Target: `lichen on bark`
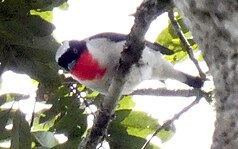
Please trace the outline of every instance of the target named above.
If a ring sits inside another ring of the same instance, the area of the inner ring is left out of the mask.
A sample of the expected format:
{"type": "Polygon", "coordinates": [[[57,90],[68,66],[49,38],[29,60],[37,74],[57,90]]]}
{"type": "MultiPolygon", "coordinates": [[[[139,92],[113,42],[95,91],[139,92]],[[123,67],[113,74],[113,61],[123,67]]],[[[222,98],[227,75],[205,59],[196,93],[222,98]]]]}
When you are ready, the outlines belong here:
{"type": "Polygon", "coordinates": [[[215,105],[217,114],[216,118],[215,127],[215,132],[214,132],[212,148],[216,149],[225,148],[236,148],[238,145],[238,96],[237,91],[238,93],[238,69],[237,65],[238,61],[238,33],[237,29],[238,25],[238,2],[231,0],[224,1],[220,0],[208,0],[210,1],[202,0],[174,0],[175,4],[181,12],[188,27],[192,32],[194,39],[198,44],[203,54],[205,60],[209,68],[210,73],[213,77],[215,88],[215,95],[216,103],[215,105]]]}

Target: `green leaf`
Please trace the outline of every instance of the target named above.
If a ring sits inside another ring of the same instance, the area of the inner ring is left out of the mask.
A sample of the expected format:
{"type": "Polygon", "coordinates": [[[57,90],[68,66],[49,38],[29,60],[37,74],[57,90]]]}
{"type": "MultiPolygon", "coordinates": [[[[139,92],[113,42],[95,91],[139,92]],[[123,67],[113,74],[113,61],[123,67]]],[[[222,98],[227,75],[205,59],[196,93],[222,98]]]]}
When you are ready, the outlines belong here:
{"type": "Polygon", "coordinates": [[[117,110],[130,109],[131,109],[135,106],[135,102],[133,100],[132,96],[124,96],[120,101],[118,105],[118,106],[117,110]]]}
{"type": "Polygon", "coordinates": [[[7,124],[10,112],[7,110],[3,111],[0,111],[0,132],[3,132],[5,129],[6,124],[7,124]]]}
{"type": "Polygon", "coordinates": [[[160,33],[155,41],[161,44],[166,47],[167,47],[175,52],[175,54],[171,55],[166,55],[165,58],[172,63],[174,63],[182,61],[189,56],[187,54],[185,51],[185,50],[184,46],[181,43],[180,39],[178,38],[176,34],[173,30],[170,23],[170,25],[161,32],[161,35],[160,33]]]}
{"type": "Polygon", "coordinates": [[[200,53],[198,59],[198,61],[203,61],[204,59],[202,53],[200,53]]]}
{"type": "Polygon", "coordinates": [[[58,99],[54,98],[50,100],[50,103],[53,105],[52,108],[47,111],[46,111],[41,115],[40,119],[40,123],[47,123],[55,119],[57,116],[58,114],[59,116],[60,112],[64,112],[65,111],[61,110],[60,105],[58,99]]]}
{"type": "Polygon", "coordinates": [[[55,133],[49,132],[34,132],[33,134],[36,139],[42,146],[47,148],[51,148],[57,145],[58,143],[59,142],[55,139],[54,134],[55,133]]]}
{"type": "MultiPolygon", "coordinates": [[[[47,50],[48,48],[48,52],[52,52],[52,51],[56,52],[56,50],[60,45],[61,44],[57,43],[55,39],[51,36],[50,35],[54,29],[54,26],[46,21],[45,21],[38,16],[28,16],[20,19],[22,19],[21,21],[15,18],[11,19],[0,19],[0,39],[3,39],[14,45],[19,45],[30,48],[47,50]]],[[[2,17],[0,13],[0,18],[2,17]]],[[[44,54],[47,55],[47,53],[44,54]]]]}
{"type": "MultiPolygon", "coordinates": [[[[148,136],[148,135],[153,133],[158,127],[160,127],[158,120],[152,118],[148,116],[148,114],[144,112],[135,111],[131,111],[128,116],[124,118],[124,120],[120,123],[127,128],[127,132],[132,135],[144,138],[148,136]]],[[[125,110],[121,111],[118,111],[118,114],[126,112],[125,110]]]]}
{"type": "Polygon", "coordinates": [[[41,146],[39,147],[34,147],[34,149],[49,149],[49,148],[41,146]]]}
{"type": "MultiPolygon", "coordinates": [[[[87,91],[86,92],[86,97],[87,99],[92,98],[94,99],[95,98],[99,95],[99,92],[95,91],[89,91],[91,92],[87,91]]],[[[83,84],[82,86],[84,86],[83,84]]],[[[86,88],[85,87],[85,89],[86,89],[86,88]]]]}
{"type": "Polygon", "coordinates": [[[9,64],[4,68],[7,69],[14,70],[15,72],[20,73],[26,73],[32,78],[38,81],[43,85],[49,88],[53,88],[58,87],[61,83],[61,79],[58,74],[58,67],[55,62],[54,59],[55,51],[58,47],[58,43],[54,46],[55,42],[50,40],[50,37],[46,36],[48,37],[38,37],[41,39],[35,40],[31,43],[30,41],[24,40],[24,41],[20,39],[15,41],[10,41],[20,46],[10,46],[12,47],[7,46],[0,51],[0,57],[4,65],[9,64]],[[11,52],[8,51],[13,51],[11,52]]]}
{"type": "MultiPolygon", "coordinates": [[[[169,23],[168,27],[163,30],[158,36],[156,40],[156,42],[157,42],[167,47],[175,52],[175,54],[170,56],[171,55],[167,55],[164,57],[172,63],[180,62],[188,58],[188,55],[185,48],[181,42],[178,36],[172,26],[170,20],[169,23]]],[[[192,39],[192,35],[184,23],[181,16],[179,12],[175,9],[176,13],[177,11],[176,19],[185,37],[188,41],[192,49],[197,49],[197,45],[192,39]]]]}
{"type": "Polygon", "coordinates": [[[0,14],[3,14],[4,16],[11,17],[17,17],[25,15],[28,13],[29,9],[28,4],[27,6],[26,1],[22,0],[3,0],[5,1],[1,1],[0,14]]]}
{"type": "Polygon", "coordinates": [[[47,11],[51,10],[55,7],[61,6],[63,4],[68,0],[55,0],[51,1],[47,0],[39,0],[35,1],[31,0],[32,1],[27,1],[28,3],[31,7],[31,9],[37,9],[43,11],[47,11]]]}
{"type": "MultiPolygon", "coordinates": [[[[128,135],[127,131],[126,133],[126,129],[122,127],[118,127],[118,131],[111,131],[110,136],[109,135],[108,139],[110,146],[111,149],[139,149],[143,146],[146,141],[145,139],[138,137],[130,135],[128,135]]],[[[147,148],[148,149],[158,149],[160,148],[151,144],[149,144],[147,148]]]]}
{"type": "MultiPolygon", "coordinates": [[[[116,118],[112,123],[109,128],[109,131],[108,131],[110,135],[109,140],[111,146],[117,145],[115,146],[120,146],[120,148],[141,148],[146,141],[145,139],[148,135],[153,133],[159,126],[158,121],[148,116],[147,115],[146,113],[129,110],[120,110],[116,111],[116,118]]],[[[159,148],[152,144],[148,147],[151,148],[159,148]]]]}
{"type": "MultiPolygon", "coordinates": [[[[178,23],[182,31],[182,32],[186,34],[186,33],[190,32],[185,24],[180,14],[179,13],[179,18],[177,20],[178,23]]],[[[190,33],[190,34],[191,34],[192,33],[190,33]]]]}
{"type": "MultiPolygon", "coordinates": [[[[8,102],[7,98],[8,94],[2,94],[4,95],[0,95],[0,106],[6,103],[7,100],[8,102]]],[[[2,87],[0,84],[0,91],[2,87]]],[[[1,79],[0,81],[1,83],[1,79]]]]}
{"type": "Polygon", "coordinates": [[[53,12],[51,11],[45,11],[41,12],[43,11],[31,10],[30,13],[32,15],[37,15],[44,19],[45,20],[49,22],[52,22],[53,16],[53,12]]]}
{"type": "Polygon", "coordinates": [[[1,140],[5,139],[3,140],[10,138],[10,131],[6,130],[5,128],[9,119],[11,119],[11,112],[8,110],[3,110],[5,111],[0,111],[0,133],[1,131],[0,136],[0,140],[1,140]]]}
{"type": "Polygon", "coordinates": [[[165,58],[172,63],[175,63],[180,62],[186,59],[187,57],[188,59],[188,56],[186,52],[182,51],[178,52],[175,52],[177,53],[172,56],[167,56],[166,54],[165,58]]]}
{"type": "Polygon", "coordinates": [[[34,122],[32,132],[44,131],[48,131],[51,127],[53,127],[55,122],[57,118],[56,117],[51,119],[52,120],[48,120],[48,121],[43,123],[39,123],[39,117],[36,117],[34,120],[34,122]]]}
{"type": "Polygon", "coordinates": [[[85,85],[82,85],[80,84],[77,89],[79,90],[77,91],[81,91],[80,92],[85,90],[86,89],[85,85]]]}
{"type": "Polygon", "coordinates": [[[56,41],[51,35],[54,29],[54,25],[44,19],[50,19],[53,13],[49,11],[45,12],[38,12],[41,10],[29,11],[34,8],[40,9],[41,5],[45,8],[49,8],[53,9],[53,7],[58,6],[66,2],[62,0],[48,1],[43,0],[41,1],[7,0],[1,2],[0,13],[0,41],[1,45],[0,52],[0,56],[2,67],[0,71],[3,71],[3,67],[6,71],[6,69],[14,70],[15,72],[28,74],[31,78],[35,79],[45,86],[52,89],[59,86],[62,80],[59,78],[57,73],[58,67],[55,62],[55,53],[60,44],[56,42],[56,41]],[[34,13],[38,15],[29,15],[34,13]],[[40,2],[46,2],[43,4],[40,2]]]}
{"type": "Polygon", "coordinates": [[[81,143],[82,138],[81,137],[77,137],[75,138],[69,139],[68,141],[62,144],[60,144],[54,147],[53,149],[77,149],[79,145],[80,141],[81,143]]]}
{"type": "MultiPolygon", "coordinates": [[[[115,144],[113,145],[119,146],[122,148],[141,148],[146,141],[145,138],[149,135],[153,134],[160,126],[157,120],[147,115],[147,113],[138,111],[126,110],[120,110],[116,111],[116,118],[112,123],[109,128],[110,139],[109,140],[111,145],[115,144]],[[133,143],[135,141],[138,143],[133,143]]],[[[172,131],[168,131],[162,130],[161,132],[156,135],[162,140],[160,141],[164,142],[168,140],[173,136],[174,132],[172,131]]],[[[151,143],[149,148],[159,148],[159,147],[152,144],[151,143]]]]}
{"type": "Polygon", "coordinates": [[[14,71],[20,73],[24,73],[28,74],[31,78],[38,81],[43,85],[49,88],[54,88],[58,87],[61,83],[61,78],[59,77],[56,69],[51,67],[46,63],[42,63],[38,61],[36,61],[26,56],[25,58],[23,55],[20,57],[16,57],[17,66],[13,65],[10,66],[10,65],[7,67],[14,71]]]}
{"type": "Polygon", "coordinates": [[[177,8],[174,8],[175,19],[176,19],[178,23],[181,28],[182,32],[185,34],[189,32],[190,32],[186,26],[183,20],[182,16],[180,12],[177,8]]]}
{"type": "MultiPolygon", "coordinates": [[[[156,40],[156,42],[162,45],[167,47],[171,44],[173,43],[171,42],[173,38],[169,31],[169,26],[163,30],[158,36],[156,40]]],[[[173,50],[172,48],[171,50],[173,50]]]]}
{"type": "MultiPolygon", "coordinates": [[[[48,122],[55,118],[57,115],[61,115],[66,112],[68,108],[72,105],[72,101],[74,100],[74,97],[70,96],[68,96],[69,92],[69,88],[66,86],[60,86],[54,93],[54,94],[47,103],[53,105],[52,108],[47,111],[44,112],[40,118],[40,123],[47,122],[48,120],[48,122]]],[[[44,92],[43,90],[42,92],[44,92]]]]}
{"type": "Polygon", "coordinates": [[[30,149],[31,147],[31,138],[30,127],[28,123],[25,119],[25,115],[20,111],[16,111],[15,116],[13,120],[13,127],[11,139],[11,149],[30,149]]]}
{"type": "Polygon", "coordinates": [[[66,134],[69,138],[79,137],[83,135],[85,131],[87,126],[86,121],[86,116],[87,115],[83,114],[84,110],[76,108],[70,108],[65,115],[61,117],[57,123],[55,124],[54,129],[56,129],[57,134],[58,133],[62,133],[66,134]]]}
{"type": "MultiPolygon", "coordinates": [[[[13,42],[26,43],[30,43],[32,41],[33,35],[31,31],[22,24],[19,20],[15,19],[0,19],[0,39],[5,39],[5,41],[13,42]]],[[[0,18],[4,18],[0,15],[0,18]]]]}
{"type": "Polygon", "coordinates": [[[12,46],[12,47],[16,52],[15,56],[18,58],[19,57],[23,57],[28,58],[32,60],[40,62],[46,64],[50,63],[54,60],[51,60],[54,58],[53,51],[52,53],[48,51],[48,53],[49,54],[45,54],[46,51],[47,53],[47,50],[45,49],[39,49],[31,48],[19,45],[14,45],[16,46],[12,46]]]}
{"type": "Polygon", "coordinates": [[[0,142],[6,140],[11,140],[9,139],[11,136],[11,131],[10,131],[5,130],[1,132],[0,135],[0,142]]]}
{"type": "Polygon", "coordinates": [[[66,2],[64,3],[60,6],[58,8],[61,10],[68,10],[69,6],[70,5],[66,2]]]}
{"type": "MultiPolygon", "coordinates": [[[[47,21],[43,19],[39,16],[35,15],[30,15],[25,18],[23,24],[24,22],[24,25],[34,36],[39,37],[47,36],[51,34],[55,28],[55,26],[47,21]]],[[[46,15],[45,17],[47,17],[46,15]]]]}

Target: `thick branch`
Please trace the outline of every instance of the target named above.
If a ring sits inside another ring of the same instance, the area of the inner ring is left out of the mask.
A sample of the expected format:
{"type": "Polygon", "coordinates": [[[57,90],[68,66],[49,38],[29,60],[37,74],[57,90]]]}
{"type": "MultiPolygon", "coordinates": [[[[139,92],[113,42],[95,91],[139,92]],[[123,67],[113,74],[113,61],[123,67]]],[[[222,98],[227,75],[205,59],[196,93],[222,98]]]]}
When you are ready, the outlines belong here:
{"type": "Polygon", "coordinates": [[[185,22],[189,29],[193,34],[194,39],[198,44],[203,54],[204,59],[209,67],[209,71],[213,77],[215,88],[215,100],[216,98],[215,106],[217,114],[216,113],[215,132],[214,130],[212,149],[230,149],[237,148],[238,144],[238,100],[238,76],[237,78],[238,70],[238,57],[238,46],[237,29],[238,1],[220,1],[214,0],[204,1],[198,0],[188,1],[174,0],[174,2],[178,8],[182,13],[185,22]]]}
{"type": "Polygon", "coordinates": [[[91,130],[88,134],[86,138],[82,142],[79,148],[91,149],[95,149],[98,144],[102,141],[107,132],[107,129],[110,122],[115,109],[121,96],[121,92],[126,81],[127,74],[128,74],[132,64],[137,63],[141,56],[142,52],[144,48],[144,36],[150,24],[156,17],[164,12],[169,9],[172,5],[170,0],[145,0],[140,6],[137,10],[133,27],[129,35],[121,57],[119,66],[116,74],[109,89],[108,94],[105,96],[102,108],[100,109],[98,114],[94,122],[94,124],[91,130]]]}

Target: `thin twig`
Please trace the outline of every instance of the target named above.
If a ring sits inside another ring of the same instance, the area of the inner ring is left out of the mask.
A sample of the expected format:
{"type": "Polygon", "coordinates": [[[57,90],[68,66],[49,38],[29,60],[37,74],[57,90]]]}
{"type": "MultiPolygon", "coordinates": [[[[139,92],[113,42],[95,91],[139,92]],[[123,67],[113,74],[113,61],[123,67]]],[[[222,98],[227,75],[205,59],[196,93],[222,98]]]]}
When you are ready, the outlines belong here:
{"type": "Polygon", "coordinates": [[[30,128],[32,128],[34,122],[35,114],[35,110],[37,102],[37,97],[35,97],[35,100],[34,105],[32,111],[32,115],[30,123],[30,128]]]}
{"type": "Polygon", "coordinates": [[[175,31],[185,48],[191,60],[192,60],[196,67],[199,72],[200,77],[205,81],[206,80],[206,76],[205,74],[200,67],[198,62],[196,58],[194,56],[193,51],[189,43],[183,33],[181,28],[179,24],[175,18],[174,14],[173,9],[172,9],[168,11],[168,15],[170,19],[172,25],[175,31]]]}
{"type": "Polygon", "coordinates": [[[82,92],[77,89],[79,88],[77,88],[79,83],[77,83],[75,87],[72,83],[70,87],[71,91],[69,92],[72,92],[75,97],[76,101],[80,100],[81,99],[84,101],[80,101],[82,105],[83,103],[85,107],[89,109],[90,113],[88,114],[92,114],[94,118],[96,117],[95,113],[93,111],[90,107],[90,105],[88,101],[87,102],[86,97],[82,97],[81,93],[82,92]]]}
{"type": "Polygon", "coordinates": [[[82,98],[83,100],[83,102],[88,109],[90,110],[90,114],[92,114],[94,118],[96,117],[95,113],[90,107],[90,105],[86,99],[87,98],[82,98]]]}
{"type": "Polygon", "coordinates": [[[172,96],[189,97],[196,96],[203,97],[208,101],[206,102],[211,103],[212,101],[212,93],[210,92],[206,92],[200,89],[195,89],[197,88],[191,89],[182,89],[174,90],[170,90],[166,88],[159,88],[157,89],[141,89],[133,91],[130,95],[137,95],[154,96],[172,96]]]}
{"type": "Polygon", "coordinates": [[[162,130],[170,126],[175,120],[179,119],[180,116],[186,112],[191,108],[198,103],[199,103],[199,102],[201,98],[199,95],[192,103],[185,107],[185,108],[175,115],[174,116],[173,118],[167,121],[153,133],[153,134],[146,142],[141,149],[146,149],[147,145],[149,144],[153,137],[154,137],[162,130]]]}

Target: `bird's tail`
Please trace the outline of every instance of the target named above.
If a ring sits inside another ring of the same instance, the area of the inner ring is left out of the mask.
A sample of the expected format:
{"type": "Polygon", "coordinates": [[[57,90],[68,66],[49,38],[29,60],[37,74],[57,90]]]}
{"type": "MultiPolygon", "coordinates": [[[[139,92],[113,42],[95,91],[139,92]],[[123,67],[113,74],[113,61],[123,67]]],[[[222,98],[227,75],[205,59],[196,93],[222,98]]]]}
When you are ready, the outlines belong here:
{"type": "Polygon", "coordinates": [[[166,60],[165,60],[160,51],[156,51],[147,45],[143,52],[142,59],[146,64],[147,62],[152,69],[152,72],[151,79],[161,80],[172,79],[177,80],[190,86],[196,88],[201,88],[203,85],[203,81],[201,78],[192,76],[188,74],[182,72],[178,70],[174,69],[172,64],[166,60]]]}
{"type": "Polygon", "coordinates": [[[162,54],[157,54],[156,56],[157,60],[154,64],[152,74],[152,78],[155,79],[161,80],[172,79],[177,80],[190,86],[196,88],[201,88],[203,85],[203,80],[199,77],[192,76],[183,72],[180,71],[173,68],[173,65],[166,60],[160,55],[162,54]]]}
{"type": "Polygon", "coordinates": [[[182,82],[192,87],[197,88],[201,88],[203,85],[203,80],[199,77],[192,76],[182,72],[179,72],[183,75],[184,75],[185,80],[183,81],[182,82]]]}
{"type": "Polygon", "coordinates": [[[192,76],[190,75],[177,70],[171,67],[172,68],[165,68],[162,66],[158,72],[158,67],[156,71],[155,69],[153,73],[153,78],[155,79],[164,80],[169,79],[173,79],[181,82],[195,88],[201,88],[203,85],[203,80],[199,77],[192,76]]]}

